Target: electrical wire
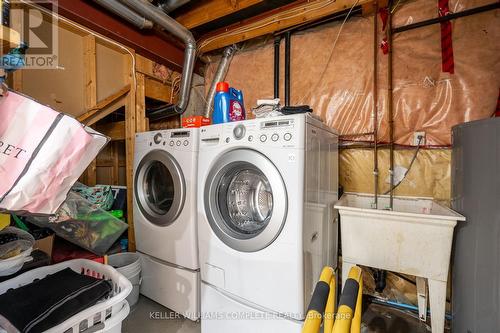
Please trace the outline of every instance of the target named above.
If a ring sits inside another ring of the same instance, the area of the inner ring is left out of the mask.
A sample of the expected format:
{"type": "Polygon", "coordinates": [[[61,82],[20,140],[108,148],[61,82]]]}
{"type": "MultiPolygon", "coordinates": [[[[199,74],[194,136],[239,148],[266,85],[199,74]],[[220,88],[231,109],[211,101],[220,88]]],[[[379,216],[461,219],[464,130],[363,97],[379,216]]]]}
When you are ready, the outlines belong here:
{"type": "Polygon", "coordinates": [[[306,99],[310,96],[312,92],[316,90],[317,87],[322,80],[328,68],[333,57],[334,51],[339,38],[344,26],[352,12],[359,2],[359,0],[355,0],[357,1],[354,3],[345,17],[342,23],[339,28],[339,30],[335,39],[328,59],[322,72],[320,76],[316,81],[316,82],[313,87],[311,87],[307,93],[301,100],[298,104],[305,104],[304,101],[306,99]]]}
{"type": "Polygon", "coordinates": [[[411,169],[415,161],[421,146],[421,142],[423,139],[422,135],[421,137],[420,135],[418,138],[418,141],[416,149],[411,161],[405,173],[401,179],[397,184],[393,185],[391,183],[392,187],[389,190],[384,193],[384,195],[386,195],[397,188],[403,181],[404,180],[411,169]]]}

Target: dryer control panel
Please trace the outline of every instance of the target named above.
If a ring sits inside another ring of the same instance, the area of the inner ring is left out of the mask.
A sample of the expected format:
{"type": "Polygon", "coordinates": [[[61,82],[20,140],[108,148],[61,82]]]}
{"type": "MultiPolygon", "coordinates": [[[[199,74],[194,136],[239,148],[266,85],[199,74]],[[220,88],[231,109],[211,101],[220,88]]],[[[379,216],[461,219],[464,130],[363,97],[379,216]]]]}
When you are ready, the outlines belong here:
{"type": "Polygon", "coordinates": [[[163,130],[140,133],[136,134],[136,140],[142,142],[152,148],[159,148],[191,151],[193,150],[197,150],[198,144],[198,129],[176,129],[174,130],[163,130]]]}

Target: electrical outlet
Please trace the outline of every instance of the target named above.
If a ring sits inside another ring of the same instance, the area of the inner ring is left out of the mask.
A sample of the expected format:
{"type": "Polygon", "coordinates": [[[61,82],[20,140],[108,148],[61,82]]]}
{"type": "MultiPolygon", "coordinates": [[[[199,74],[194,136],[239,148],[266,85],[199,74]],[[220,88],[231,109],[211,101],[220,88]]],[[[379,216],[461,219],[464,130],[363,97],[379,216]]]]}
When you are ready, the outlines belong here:
{"type": "Polygon", "coordinates": [[[419,138],[422,137],[422,139],[420,141],[420,146],[425,145],[425,132],[421,131],[417,132],[414,132],[414,144],[415,146],[419,145],[419,138]]]}

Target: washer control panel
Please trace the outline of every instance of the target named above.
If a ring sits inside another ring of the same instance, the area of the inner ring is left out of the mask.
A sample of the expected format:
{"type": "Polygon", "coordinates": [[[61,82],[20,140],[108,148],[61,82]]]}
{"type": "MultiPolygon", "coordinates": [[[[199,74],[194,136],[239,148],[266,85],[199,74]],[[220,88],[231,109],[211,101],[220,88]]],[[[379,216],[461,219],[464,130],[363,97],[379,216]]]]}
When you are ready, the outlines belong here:
{"type": "Polygon", "coordinates": [[[290,117],[283,117],[283,119],[272,118],[268,119],[257,119],[212,126],[202,127],[200,132],[201,134],[201,144],[210,146],[222,144],[250,144],[272,146],[287,148],[291,148],[297,146],[297,133],[300,127],[295,123],[297,120],[290,117]]]}

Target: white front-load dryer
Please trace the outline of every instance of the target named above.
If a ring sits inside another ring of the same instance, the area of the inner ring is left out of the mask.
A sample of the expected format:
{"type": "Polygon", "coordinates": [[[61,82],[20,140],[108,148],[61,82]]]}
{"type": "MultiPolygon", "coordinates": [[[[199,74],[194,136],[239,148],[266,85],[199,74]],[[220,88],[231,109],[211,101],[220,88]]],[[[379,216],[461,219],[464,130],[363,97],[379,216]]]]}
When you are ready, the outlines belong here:
{"type": "Polygon", "coordinates": [[[197,224],[196,203],[199,132],[197,128],[154,131],[136,134],[135,144],[134,175],[134,196],[133,205],[136,248],[141,256],[142,270],[141,293],[174,311],[194,320],[199,319],[199,268],[197,238],[197,224]]]}
{"type": "Polygon", "coordinates": [[[202,333],[232,333],[238,324],[249,323],[240,327],[237,332],[300,332],[308,303],[321,270],[325,265],[336,266],[337,224],[333,206],[337,198],[338,168],[338,135],[319,120],[303,114],[214,125],[201,128],[200,133],[198,204],[200,265],[202,284],[201,304],[202,316],[202,333]]]}

